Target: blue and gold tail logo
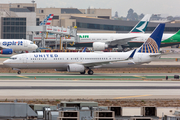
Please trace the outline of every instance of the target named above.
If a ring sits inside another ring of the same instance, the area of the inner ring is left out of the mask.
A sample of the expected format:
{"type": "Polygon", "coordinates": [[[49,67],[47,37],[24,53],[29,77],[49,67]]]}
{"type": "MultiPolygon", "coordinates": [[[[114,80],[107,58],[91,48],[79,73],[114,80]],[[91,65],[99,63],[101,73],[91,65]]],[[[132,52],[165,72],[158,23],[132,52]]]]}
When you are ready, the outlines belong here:
{"type": "Polygon", "coordinates": [[[158,53],[158,46],[155,40],[151,38],[148,38],[148,39],[141,47],[138,52],[143,53],[158,53]]]}

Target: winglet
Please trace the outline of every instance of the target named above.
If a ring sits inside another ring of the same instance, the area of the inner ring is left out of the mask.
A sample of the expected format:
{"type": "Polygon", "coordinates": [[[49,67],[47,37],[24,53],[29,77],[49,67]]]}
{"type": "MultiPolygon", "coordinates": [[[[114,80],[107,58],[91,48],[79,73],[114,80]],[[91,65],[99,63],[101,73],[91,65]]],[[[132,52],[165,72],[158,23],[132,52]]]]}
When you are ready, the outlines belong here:
{"type": "Polygon", "coordinates": [[[87,47],[85,47],[82,52],[86,52],[87,47]]]}
{"type": "Polygon", "coordinates": [[[134,55],[135,55],[136,49],[135,49],[128,58],[129,59],[133,59],[134,55]]]}

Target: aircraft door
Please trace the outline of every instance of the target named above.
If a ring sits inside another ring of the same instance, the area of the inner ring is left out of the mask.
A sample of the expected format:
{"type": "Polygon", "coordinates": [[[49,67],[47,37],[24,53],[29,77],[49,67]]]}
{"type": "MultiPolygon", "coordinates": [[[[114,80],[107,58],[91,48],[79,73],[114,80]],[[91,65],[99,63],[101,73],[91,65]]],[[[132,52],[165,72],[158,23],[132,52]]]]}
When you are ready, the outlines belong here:
{"type": "Polygon", "coordinates": [[[27,56],[25,55],[23,55],[23,56],[22,60],[23,58],[23,63],[27,63],[27,56]]]}
{"type": "Polygon", "coordinates": [[[27,47],[28,46],[28,42],[27,44],[28,41],[24,41],[24,47],[27,47]]]}

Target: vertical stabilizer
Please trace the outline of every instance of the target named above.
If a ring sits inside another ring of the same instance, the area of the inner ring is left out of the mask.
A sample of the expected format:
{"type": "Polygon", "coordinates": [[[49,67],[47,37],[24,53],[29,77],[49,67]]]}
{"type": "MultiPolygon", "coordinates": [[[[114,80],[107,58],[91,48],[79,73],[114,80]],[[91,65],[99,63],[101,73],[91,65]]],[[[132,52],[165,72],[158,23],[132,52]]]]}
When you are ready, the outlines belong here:
{"type": "Polygon", "coordinates": [[[147,14],[140,20],[142,21],[139,21],[137,25],[129,32],[131,33],[145,33],[146,29],[150,19],[151,15],[152,14],[147,14]]]}
{"type": "Polygon", "coordinates": [[[50,14],[47,16],[48,17],[44,19],[39,25],[39,26],[46,25],[50,25],[53,17],[54,15],[55,14],[50,14]]]}
{"type": "Polygon", "coordinates": [[[165,25],[166,24],[162,23],[161,24],[160,23],[152,33],[145,43],[142,45],[138,51],[138,52],[145,53],[158,53],[159,51],[162,38],[163,33],[164,31],[165,25]]]}

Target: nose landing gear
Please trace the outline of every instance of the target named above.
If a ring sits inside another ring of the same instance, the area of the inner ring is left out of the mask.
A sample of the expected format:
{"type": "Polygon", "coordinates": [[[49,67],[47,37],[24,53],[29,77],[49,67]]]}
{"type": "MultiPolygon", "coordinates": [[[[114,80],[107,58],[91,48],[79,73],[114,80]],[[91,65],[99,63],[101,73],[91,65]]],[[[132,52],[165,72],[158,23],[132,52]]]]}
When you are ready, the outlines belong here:
{"type": "Polygon", "coordinates": [[[14,68],[11,69],[13,70],[17,70],[18,71],[17,74],[21,74],[21,73],[20,69],[14,68]]]}
{"type": "Polygon", "coordinates": [[[21,74],[21,71],[18,71],[17,74],[21,74]]]}

